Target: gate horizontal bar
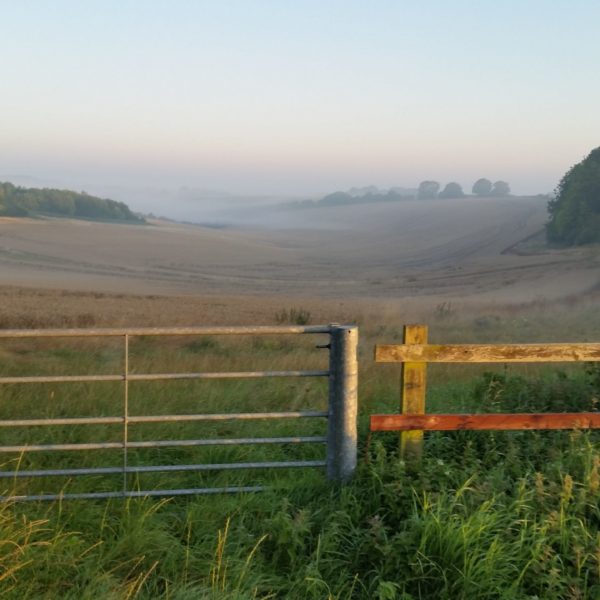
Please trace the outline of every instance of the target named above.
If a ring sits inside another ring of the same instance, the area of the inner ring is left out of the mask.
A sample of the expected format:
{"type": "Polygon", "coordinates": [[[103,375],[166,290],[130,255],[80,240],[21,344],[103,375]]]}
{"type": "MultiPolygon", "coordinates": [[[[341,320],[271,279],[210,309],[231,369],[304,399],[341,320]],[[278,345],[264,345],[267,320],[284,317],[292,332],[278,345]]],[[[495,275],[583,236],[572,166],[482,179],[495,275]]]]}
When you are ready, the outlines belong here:
{"type": "Polygon", "coordinates": [[[298,437],[249,438],[228,439],[224,438],[193,440],[173,440],[129,442],[125,443],[121,442],[87,443],[27,445],[0,446],[0,453],[7,453],[37,451],[63,451],[84,450],[117,449],[130,448],[128,449],[146,448],[175,447],[229,445],[243,444],[247,445],[258,444],[272,444],[325,443],[328,439],[324,436],[302,436],[298,437]]]}
{"type": "Polygon", "coordinates": [[[289,461],[267,462],[223,463],[180,465],[167,465],[127,467],[104,467],[92,468],[14,471],[0,471],[0,478],[19,478],[53,476],[76,476],[123,474],[123,473],[132,474],[195,471],[230,470],[279,468],[309,468],[326,466],[326,461],[321,460],[313,461],[289,461]]]}
{"type": "MultiPolygon", "coordinates": [[[[128,424],[143,423],[148,423],[202,421],[240,420],[268,419],[301,418],[328,417],[328,411],[291,411],[286,412],[244,413],[200,414],[165,415],[133,416],[127,416],[128,424]]],[[[0,420],[0,427],[18,427],[41,426],[105,424],[122,424],[126,417],[84,417],[80,418],[62,418],[7,420],[0,420]]]]}
{"type": "Polygon", "coordinates": [[[77,375],[73,376],[33,376],[11,377],[0,377],[0,383],[10,384],[21,383],[56,383],[79,382],[108,382],[123,381],[126,379],[125,375],[77,375]]]}
{"type": "Polygon", "coordinates": [[[124,421],[124,417],[84,417],[82,418],[60,418],[38,419],[22,419],[0,420],[0,427],[23,427],[36,426],[69,425],[105,424],[122,424],[124,421]]]}
{"type": "Polygon", "coordinates": [[[175,422],[186,421],[206,421],[239,420],[272,419],[299,418],[309,418],[328,417],[328,411],[309,411],[266,412],[260,413],[239,413],[205,414],[171,415],[129,416],[128,419],[129,423],[175,422]]]}
{"type": "Polygon", "coordinates": [[[99,375],[51,376],[0,377],[0,383],[10,384],[23,383],[54,383],[87,382],[144,381],[173,380],[214,379],[222,379],[237,378],[242,379],[251,378],[286,377],[329,377],[329,370],[297,371],[283,371],[208,372],[192,373],[174,373],[99,375]]]}
{"type": "Polygon", "coordinates": [[[499,414],[441,414],[419,415],[372,415],[370,419],[370,431],[399,431],[422,430],[452,431],[457,430],[548,430],[571,429],[593,429],[600,428],[600,413],[591,413],[521,413],[499,414]]]}
{"type": "Polygon", "coordinates": [[[329,370],[314,370],[310,371],[294,370],[286,371],[223,372],[185,373],[147,374],[131,374],[126,378],[130,381],[145,381],[168,380],[191,379],[200,379],[255,378],[278,377],[325,377],[329,376],[329,370]]]}
{"type": "Polygon", "coordinates": [[[87,329],[76,328],[62,329],[10,329],[0,330],[0,338],[78,337],[117,337],[126,335],[131,336],[166,336],[221,335],[270,335],[293,334],[326,334],[331,332],[331,325],[319,325],[315,326],[250,326],[216,327],[134,328],[109,328],[87,329]]]}
{"type": "Polygon", "coordinates": [[[0,501],[7,502],[34,501],[63,500],[92,499],[127,498],[136,498],[170,496],[196,495],[253,492],[259,492],[264,490],[265,486],[236,486],[232,487],[210,488],[194,488],[186,489],[131,491],[78,493],[28,495],[0,496],[0,501]]]}

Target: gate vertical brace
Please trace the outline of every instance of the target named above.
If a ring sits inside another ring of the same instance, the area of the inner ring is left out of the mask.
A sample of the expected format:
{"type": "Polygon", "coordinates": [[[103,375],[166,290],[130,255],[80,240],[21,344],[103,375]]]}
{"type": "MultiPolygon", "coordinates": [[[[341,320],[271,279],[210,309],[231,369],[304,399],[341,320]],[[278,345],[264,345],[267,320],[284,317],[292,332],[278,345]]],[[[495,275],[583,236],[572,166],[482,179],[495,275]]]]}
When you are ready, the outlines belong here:
{"type": "Polygon", "coordinates": [[[332,325],[330,333],[329,398],[327,446],[327,476],[330,481],[343,482],[350,480],[355,471],[357,463],[357,415],[358,393],[358,365],[357,358],[358,328],[354,326],[340,326],[332,325]]]}
{"type": "Polygon", "coordinates": [[[123,423],[123,495],[125,496],[128,490],[127,481],[128,451],[128,435],[129,413],[129,338],[128,334],[125,334],[124,339],[124,390],[123,423]]]}

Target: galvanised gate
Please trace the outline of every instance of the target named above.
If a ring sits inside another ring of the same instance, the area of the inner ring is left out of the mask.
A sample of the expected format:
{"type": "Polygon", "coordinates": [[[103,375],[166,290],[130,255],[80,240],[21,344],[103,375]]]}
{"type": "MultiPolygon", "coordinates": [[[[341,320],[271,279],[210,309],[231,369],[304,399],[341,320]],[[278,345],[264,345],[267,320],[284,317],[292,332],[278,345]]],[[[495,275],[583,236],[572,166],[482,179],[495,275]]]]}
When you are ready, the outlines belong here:
{"type": "Polygon", "coordinates": [[[17,384],[25,386],[29,384],[88,382],[122,382],[122,410],[120,414],[105,416],[17,419],[0,419],[0,429],[57,426],[65,428],[84,425],[120,425],[122,434],[120,441],[10,445],[0,443],[0,454],[29,453],[83,452],[105,450],[121,450],[123,465],[88,468],[71,468],[17,469],[0,471],[0,478],[17,480],[24,478],[81,477],[99,475],[122,475],[122,485],[117,489],[97,492],[7,495],[0,497],[5,501],[165,496],[254,491],[262,490],[262,486],[238,486],[139,490],[128,487],[128,476],[146,473],[196,472],[222,470],[326,467],[327,477],[334,482],[350,479],[356,467],[357,434],[356,427],[357,399],[357,328],[353,326],[325,325],[317,326],[159,328],[0,330],[0,339],[39,338],[121,338],[123,345],[123,360],[121,372],[109,374],[34,376],[0,376],[0,385],[17,384]],[[329,335],[329,343],[320,346],[329,350],[329,369],[323,370],[160,373],[133,373],[130,369],[130,339],[136,337],[184,336],[329,335]],[[176,380],[273,378],[274,377],[313,377],[328,378],[328,411],[304,410],[299,411],[178,414],[161,415],[131,414],[129,406],[129,391],[131,382],[176,380]],[[326,436],[255,437],[194,439],[165,439],[134,441],[130,439],[130,429],[134,424],[149,423],[287,419],[318,418],[328,420],[326,436]],[[128,460],[128,451],[141,448],[169,448],[203,446],[248,445],[254,444],[326,444],[326,460],[294,460],[263,462],[242,462],[211,464],[170,464],[139,466],[131,465],[128,460]]]}

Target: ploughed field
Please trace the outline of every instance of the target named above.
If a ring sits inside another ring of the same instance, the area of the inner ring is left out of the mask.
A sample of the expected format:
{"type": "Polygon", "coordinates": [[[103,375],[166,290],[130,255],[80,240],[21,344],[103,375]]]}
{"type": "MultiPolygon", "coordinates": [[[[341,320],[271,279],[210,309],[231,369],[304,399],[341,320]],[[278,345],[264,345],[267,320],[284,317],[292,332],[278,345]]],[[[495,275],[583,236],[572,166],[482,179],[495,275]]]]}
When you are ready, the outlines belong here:
{"type": "Polygon", "coordinates": [[[330,298],[351,297],[376,298],[453,298],[508,301],[516,299],[555,298],[580,294],[599,285],[600,273],[596,253],[590,250],[548,251],[537,241],[546,219],[546,201],[542,198],[510,198],[498,199],[467,198],[460,200],[416,201],[308,209],[263,211],[265,227],[241,226],[219,229],[155,221],[145,226],[62,220],[0,219],[0,264],[1,284],[9,285],[151,294],[249,294],[330,298]]]}

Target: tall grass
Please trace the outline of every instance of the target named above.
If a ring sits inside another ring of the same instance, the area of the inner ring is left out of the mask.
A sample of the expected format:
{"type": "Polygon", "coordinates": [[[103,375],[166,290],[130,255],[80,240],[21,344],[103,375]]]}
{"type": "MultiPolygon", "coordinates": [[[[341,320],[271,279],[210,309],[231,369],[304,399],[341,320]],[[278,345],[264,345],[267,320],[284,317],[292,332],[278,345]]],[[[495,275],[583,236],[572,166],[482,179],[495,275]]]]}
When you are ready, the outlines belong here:
{"type": "MultiPolygon", "coordinates": [[[[400,327],[382,326],[363,335],[361,362],[360,460],[356,478],[345,487],[329,486],[321,471],[223,472],[130,478],[131,488],[219,485],[265,482],[270,488],[265,493],[230,496],[0,504],[0,596],[4,598],[215,599],[273,598],[488,599],[600,599],[600,438],[595,432],[467,432],[427,434],[423,462],[407,464],[398,457],[396,434],[366,435],[366,417],[375,410],[397,411],[399,369],[373,365],[369,358],[373,341],[393,341],[401,335],[400,327]]],[[[432,370],[427,405],[433,411],[595,410],[600,393],[598,371],[592,368],[505,370],[491,374],[459,367],[454,371],[432,370]]],[[[131,414],[323,408],[326,404],[326,383],[318,380],[272,380],[264,381],[137,383],[130,389],[131,414]]],[[[324,368],[328,354],[315,348],[315,340],[199,338],[195,340],[140,341],[132,345],[132,368],[138,372],[272,368],[324,368]]],[[[73,384],[69,386],[5,386],[0,389],[0,418],[121,414],[122,384],[73,384]]],[[[113,343],[4,343],[0,349],[4,374],[114,372],[122,363],[121,347],[113,343]]],[[[131,453],[132,464],[165,464],[169,462],[220,462],[323,457],[323,447],[176,449],[131,453]]],[[[139,439],[323,433],[323,422],[304,422],[150,425],[131,432],[139,439]]],[[[3,430],[2,443],[120,439],[119,426],[3,430]]],[[[7,455],[5,469],[122,464],[119,452],[7,455]]],[[[4,492],[115,489],[120,480],[100,477],[89,480],[0,480],[4,492]]],[[[454,342],[462,334],[452,314],[440,316],[443,333],[433,328],[431,334],[454,342]]],[[[494,320],[492,333],[478,329],[468,341],[497,333],[494,320]]]]}
{"type": "Polygon", "coordinates": [[[356,479],[345,489],[332,489],[317,482],[289,481],[287,488],[252,496],[218,499],[179,499],[57,503],[48,506],[6,505],[0,510],[2,587],[4,597],[129,598],[502,598],[597,598],[600,592],[599,477],[600,454],[597,441],[584,434],[561,435],[532,442],[521,436],[507,436],[502,445],[490,433],[485,440],[429,438],[426,457],[419,471],[397,459],[392,443],[377,441],[363,457],[356,479]],[[530,449],[554,448],[532,457],[530,449]],[[488,452],[482,465],[479,450],[488,452]]]}

